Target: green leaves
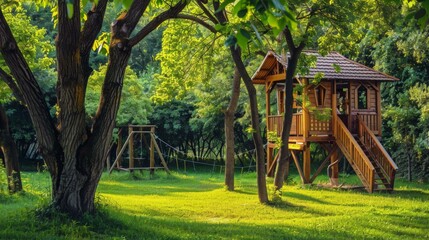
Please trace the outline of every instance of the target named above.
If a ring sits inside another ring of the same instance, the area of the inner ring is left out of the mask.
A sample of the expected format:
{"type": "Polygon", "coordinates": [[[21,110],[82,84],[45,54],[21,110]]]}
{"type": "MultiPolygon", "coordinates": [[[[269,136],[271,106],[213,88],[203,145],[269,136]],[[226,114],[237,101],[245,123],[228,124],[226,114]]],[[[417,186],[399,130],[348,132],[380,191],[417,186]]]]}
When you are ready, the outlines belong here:
{"type": "Polygon", "coordinates": [[[232,15],[238,18],[238,22],[231,20],[231,25],[229,34],[233,36],[228,38],[225,44],[227,47],[237,43],[242,48],[246,48],[248,43],[253,42],[258,45],[262,42],[262,38],[260,32],[254,23],[255,22],[259,23],[258,27],[265,27],[264,32],[266,32],[266,26],[270,31],[267,33],[274,39],[287,26],[292,30],[297,28],[297,22],[294,14],[287,5],[285,0],[261,0],[257,1],[243,0],[236,1],[226,0],[221,5],[218,11],[226,9],[230,4],[232,8],[232,15]],[[257,41],[252,40],[253,36],[257,41]],[[260,26],[261,22],[264,26],[260,26]]]}
{"type": "Polygon", "coordinates": [[[234,46],[237,42],[237,38],[235,36],[231,35],[229,35],[226,40],[225,42],[225,46],[227,47],[234,46]]]}
{"type": "Polygon", "coordinates": [[[129,9],[131,6],[134,0],[113,0],[114,4],[116,10],[119,11],[122,9],[126,10],[130,10],[129,9]]]}
{"type": "Polygon", "coordinates": [[[336,73],[337,73],[341,72],[341,68],[338,64],[334,64],[332,65],[336,73]]]}
{"type": "Polygon", "coordinates": [[[133,2],[133,0],[123,0],[122,3],[124,8],[127,10],[130,8],[133,2]]]}
{"type": "Polygon", "coordinates": [[[68,19],[72,19],[73,17],[74,12],[74,8],[73,3],[74,5],[74,0],[66,0],[67,15],[68,19]]]}
{"type": "Polygon", "coordinates": [[[93,51],[97,51],[97,53],[104,55],[108,55],[109,53],[109,49],[110,33],[104,32],[102,33],[101,33],[99,37],[95,40],[93,45],[92,48],[93,51]]]}

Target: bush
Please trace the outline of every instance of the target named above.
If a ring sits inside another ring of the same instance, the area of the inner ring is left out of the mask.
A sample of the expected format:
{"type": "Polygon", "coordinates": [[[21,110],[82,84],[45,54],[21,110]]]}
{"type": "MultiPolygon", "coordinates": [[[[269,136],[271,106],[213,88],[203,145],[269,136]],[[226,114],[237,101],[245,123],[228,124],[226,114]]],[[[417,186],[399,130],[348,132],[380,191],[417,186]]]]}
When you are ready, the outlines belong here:
{"type": "Polygon", "coordinates": [[[0,164],[0,194],[4,194],[7,193],[8,186],[6,173],[3,164],[0,164]]]}

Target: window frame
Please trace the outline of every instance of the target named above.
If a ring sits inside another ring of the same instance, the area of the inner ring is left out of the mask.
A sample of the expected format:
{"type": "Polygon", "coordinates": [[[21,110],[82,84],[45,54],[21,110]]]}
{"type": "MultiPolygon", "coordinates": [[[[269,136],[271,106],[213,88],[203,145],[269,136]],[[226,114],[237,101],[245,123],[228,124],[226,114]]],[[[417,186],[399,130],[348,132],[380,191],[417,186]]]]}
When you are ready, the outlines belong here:
{"type": "Polygon", "coordinates": [[[369,99],[370,97],[369,95],[370,91],[369,91],[370,89],[362,83],[360,83],[355,89],[355,109],[360,110],[366,110],[370,109],[369,99]],[[362,86],[365,90],[366,96],[366,108],[360,108],[359,105],[359,88],[360,90],[362,86]]]}

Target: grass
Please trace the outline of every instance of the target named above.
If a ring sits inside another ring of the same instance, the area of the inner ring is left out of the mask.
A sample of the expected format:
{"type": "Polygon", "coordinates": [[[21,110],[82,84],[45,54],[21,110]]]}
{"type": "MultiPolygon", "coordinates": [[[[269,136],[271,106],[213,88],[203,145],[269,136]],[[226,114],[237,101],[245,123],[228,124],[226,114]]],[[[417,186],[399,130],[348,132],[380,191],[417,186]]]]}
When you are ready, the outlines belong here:
{"type": "MultiPolygon", "coordinates": [[[[359,191],[326,190],[315,187],[302,187],[298,184],[285,187],[281,201],[266,205],[259,204],[257,200],[256,187],[256,175],[252,173],[236,174],[236,192],[226,192],[223,187],[223,176],[217,173],[181,174],[176,173],[170,176],[160,172],[152,180],[146,171],[143,175],[137,174],[133,177],[126,173],[115,173],[111,175],[103,175],[98,190],[98,195],[101,211],[95,216],[86,216],[81,221],[70,220],[62,214],[49,214],[44,217],[37,216],[37,209],[46,202],[49,194],[49,175],[42,173],[23,173],[26,192],[15,196],[0,196],[0,238],[5,239],[368,239],[429,239],[429,209],[429,185],[398,181],[395,193],[391,194],[382,193],[370,194],[359,191]]],[[[348,183],[358,182],[354,176],[348,176],[339,179],[348,183]]],[[[290,182],[299,182],[299,178],[295,175],[290,182]]],[[[327,178],[322,176],[319,181],[326,182],[327,178]]]]}

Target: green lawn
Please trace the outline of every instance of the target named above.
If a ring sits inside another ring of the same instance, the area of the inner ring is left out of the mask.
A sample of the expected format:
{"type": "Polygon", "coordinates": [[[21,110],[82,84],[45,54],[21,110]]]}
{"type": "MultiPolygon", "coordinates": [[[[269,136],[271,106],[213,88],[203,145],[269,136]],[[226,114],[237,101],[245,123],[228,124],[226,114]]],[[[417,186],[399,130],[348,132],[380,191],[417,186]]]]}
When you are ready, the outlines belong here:
{"type": "MultiPolygon", "coordinates": [[[[150,179],[146,171],[143,176],[132,177],[126,173],[115,173],[111,176],[105,174],[100,182],[98,198],[103,212],[94,217],[87,217],[80,221],[69,220],[64,216],[56,214],[50,215],[45,212],[45,217],[38,217],[35,210],[45,202],[49,194],[49,175],[44,173],[23,173],[27,193],[15,196],[0,196],[0,239],[80,239],[84,238],[109,239],[295,239],[429,239],[429,185],[398,181],[395,193],[391,194],[382,193],[370,194],[360,191],[323,190],[316,187],[286,186],[281,201],[271,205],[258,204],[256,192],[256,177],[254,173],[237,174],[236,179],[237,192],[226,192],[223,187],[223,177],[219,173],[176,174],[169,176],[159,171],[154,179],[150,179]]],[[[351,183],[357,181],[355,177],[349,177],[339,179],[351,183]]],[[[296,175],[291,182],[298,182],[296,175]]],[[[328,181],[322,176],[321,181],[328,181]]]]}

